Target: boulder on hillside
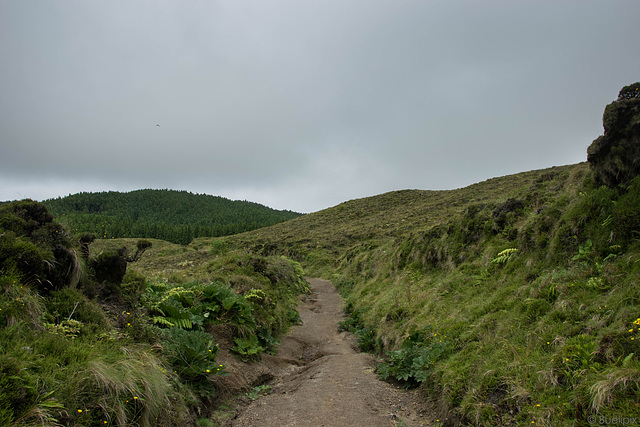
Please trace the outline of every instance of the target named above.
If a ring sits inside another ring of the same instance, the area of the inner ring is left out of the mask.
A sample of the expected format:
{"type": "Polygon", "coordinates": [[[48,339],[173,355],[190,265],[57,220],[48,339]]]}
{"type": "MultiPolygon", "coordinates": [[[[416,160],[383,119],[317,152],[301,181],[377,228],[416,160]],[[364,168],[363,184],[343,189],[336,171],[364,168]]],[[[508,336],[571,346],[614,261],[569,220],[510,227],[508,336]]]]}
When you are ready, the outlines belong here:
{"type": "Polygon", "coordinates": [[[598,184],[613,187],[628,184],[632,179],[640,174],[640,82],[622,88],[617,100],[606,106],[603,116],[604,135],[597,138],[589,147],[587,151],[588,155],[587,160],[590,164],[595,179],[598,184]]]}

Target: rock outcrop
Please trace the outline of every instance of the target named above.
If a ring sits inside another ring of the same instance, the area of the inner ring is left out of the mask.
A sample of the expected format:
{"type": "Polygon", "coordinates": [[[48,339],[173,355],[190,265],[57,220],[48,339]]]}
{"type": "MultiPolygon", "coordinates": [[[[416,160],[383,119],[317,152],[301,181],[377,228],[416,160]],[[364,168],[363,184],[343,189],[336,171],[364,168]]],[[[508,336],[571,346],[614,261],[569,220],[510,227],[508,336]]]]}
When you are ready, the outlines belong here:
{"type": "Polygon", "coordinates": [[[588,155],[587,159],[590,165],[597,183],[611,187],[625,186],[635,177],[640,174],[640,82],[622,88],[617,100],[606,106],[603,117],[604,134],[592,142],[587,151],[588,155]]]}

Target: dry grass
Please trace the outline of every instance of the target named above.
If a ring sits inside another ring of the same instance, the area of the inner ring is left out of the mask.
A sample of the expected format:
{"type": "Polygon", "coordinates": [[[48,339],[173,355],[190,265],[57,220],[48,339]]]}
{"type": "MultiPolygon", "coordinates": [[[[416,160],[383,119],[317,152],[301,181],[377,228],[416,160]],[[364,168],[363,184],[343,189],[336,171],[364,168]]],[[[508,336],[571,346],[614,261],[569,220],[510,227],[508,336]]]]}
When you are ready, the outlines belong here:
{"type": "Polygon", "coordinates": [[[131,424],[133,418],[139,418],[140,425],[144,427],[155,425],[154,421],[163,410],[169,406],[171,389],[159,360],[148,351],[134,350],[123,348],[124,358],[112,363],[101,360],[93,360],[89,362],[83,388],[83,393],[96,396],[98,405],[102,410],[106,418],[115,421],[118,426],[126,426],[131,424]]]}
{"type": "Polygon", "coordinates": [[[63,406],[53,399],[46,399],[35,404],[23,415],[12,424],[17,427],[61,427],[63,426],[55,417],[52,413],[52,409],[57,408],[62,408],[63,406]]]}
{"type": "Polygon", "coordinates": [[[637,390],[640,388],[640,370],[630,367],[613,368],[606,376],[606,378],[593,384],[590,390],[591,398],[591,407],[597,414],[604,407],[611,405],[616,395],[625,395],[626,391],[633,388],[637,390]]]}

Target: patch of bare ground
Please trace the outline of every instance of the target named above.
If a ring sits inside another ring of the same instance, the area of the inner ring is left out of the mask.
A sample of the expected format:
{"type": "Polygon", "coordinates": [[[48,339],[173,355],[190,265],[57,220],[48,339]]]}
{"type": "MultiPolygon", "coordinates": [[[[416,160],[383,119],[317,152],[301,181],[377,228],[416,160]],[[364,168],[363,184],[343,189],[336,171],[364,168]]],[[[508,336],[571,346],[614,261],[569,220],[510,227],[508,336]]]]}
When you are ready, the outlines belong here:
{"type": "MultiPolygon", "coordinates": [[[[355,338],[347,332],[338,332],[338,323],[343,317],[343,302],[332,283],[322,279],[310,279],[312,293],[300,302],[299,311],[304,324],[294,328],[290,334],[284,338],[275,356],[263,355],[260,363],[244,363],[225,351],[220,352],[218,360],[227,367],[230,376],[218,378],[219,390],[237,394],[257,386],[267,384],[271,387],[269,394],[254,400],[247,397],[235,400],[236,406],[225,421],[218,419],[226,426],[278,426],[424,426],[437,425],[421,403],[419,396],[414,392],[401,389],[380,380],[375,373],[376,361],[374,356],[357,352],[355,338]]],[[[212,331],[219,341],[230,340],[223,330],[212,331]]],[[[230,348],[227,341],[222,347],[230,348]]]]}

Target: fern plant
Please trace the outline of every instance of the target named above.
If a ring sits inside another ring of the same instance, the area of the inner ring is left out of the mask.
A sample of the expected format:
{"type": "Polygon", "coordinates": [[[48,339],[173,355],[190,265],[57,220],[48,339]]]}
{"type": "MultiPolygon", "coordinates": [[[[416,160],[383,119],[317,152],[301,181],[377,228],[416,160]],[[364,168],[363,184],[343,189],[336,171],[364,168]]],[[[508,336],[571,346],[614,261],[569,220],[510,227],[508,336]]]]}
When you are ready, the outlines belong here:
{"type": "Polygon", "coordinates": [[[495,258],[491,259],[491,263],[495,264],[499,264],[501,265],[505,264],[518,252],[518,248],[509,248],[504,250],[497,254],[495,258]]]}
{"type": "MultiPolygon", "coordinates": [[[[240,336],[255,335],[257,326],[253,313],[254,305],[244,297],[235,293],[232,289],[219,283],[205,283],[193,282],[177,287],[161,284],[153,284],[148,288],[144,299],[146,304],[149,315],[155,325],[161,328],[177,328],[187,330],[203,330],[206,324],[229,323],[236,325],[240,336]]],[[[240,345],[237,353],[247,357],[253,357],[252,346],[244,347],[240,345]]],[[[255,295],[255,299],[267,295],[264,291],[257,289],[250,295],[255,295]]],[[[271,341],[266,339],[268,349],[275,347],[271,341]]],[[[257,344],[253,347],[259,347],[261,352],[265,349],[257,344]]]]}
{"type": "Polygon", "coordinates": [[[183,305],[188,307],[194,305],[195,299],[195,291],[192,289],[186,289],[183,287],[175,287],[166,291],[164,295],[161,300],[161,302],[168,300],[172,300],[180,302],[183,305]]]}
{"type": "Polygon", "coordinates": [[[170,299],[165,299],[151,308],[150,313],[154,323],[166,327],[177,327],[185,329],[193,329],[191,328],[201,329],[204,322],[204,317],[195,313],[188,307],[183,306],[180,302],[170,299]]]}
{"type": "Polygon", "coordinates": [[[252,289],[250,290],[244,294],[244,298],[255,303],[261,303],[266,298],[266,294],[263,290],[259,289],[252,289]]]}

